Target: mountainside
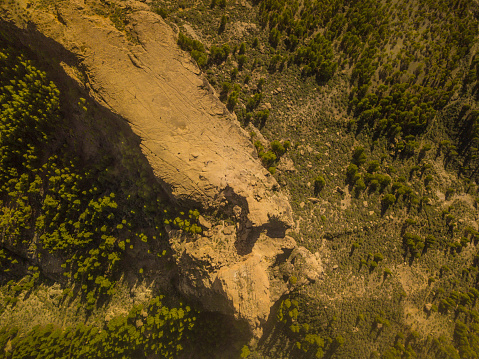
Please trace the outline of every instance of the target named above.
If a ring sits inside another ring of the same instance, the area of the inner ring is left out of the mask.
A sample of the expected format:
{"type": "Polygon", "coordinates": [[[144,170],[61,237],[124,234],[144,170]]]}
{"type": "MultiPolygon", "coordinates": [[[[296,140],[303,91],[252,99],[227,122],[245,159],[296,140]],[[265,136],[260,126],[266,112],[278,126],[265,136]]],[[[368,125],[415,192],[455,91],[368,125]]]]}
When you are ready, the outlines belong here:
{"type": "Polygon", "coordinates": [[[2,157],[1,187],[1,317],[0,342],[6,357],[44,357],[48,352],[61,353],[70,332],[86,333],[87,350],[73,349],[77,357],[300,358],[475,358],[478,354],[477,270],[478,212],[478,63],[479,5],[476,1],[384,0],[311,0],[53,1],[2,1],[0,27],[2,108],[0,146],[2,157]],[[135,341],[117,339],[127,332],[135,341]],[[75,327],[77,320],[85,321],[85,327],[75,327]],[[34,319],[34,308],[43,314],[34,319]]]}

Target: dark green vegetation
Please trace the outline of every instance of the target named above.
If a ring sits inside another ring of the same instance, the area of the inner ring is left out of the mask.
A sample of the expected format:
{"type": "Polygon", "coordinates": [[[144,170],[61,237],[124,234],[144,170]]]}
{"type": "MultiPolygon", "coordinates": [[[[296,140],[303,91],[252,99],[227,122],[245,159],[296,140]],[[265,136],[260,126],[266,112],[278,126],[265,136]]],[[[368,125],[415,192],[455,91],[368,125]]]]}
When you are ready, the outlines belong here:
{"type": "Polygon", "coordinates": [[[134,306],[127,316],[120,316],[113,318],[102,328],[80,324],[74,327],[69,327],[62,329],[53,325],[37,326],[24,335],[19,335],[17,328],[0,328],[0,346],[4,349],[8,341],[12,347],[8,350],[7,358],[146,358],[151,356],[165,358],[176,358],[183,349],[180,343],[183,333],[191,330],[196,318],[191,316],[191,310],[188,306],[170,309],[162,304],[161,297],[155,297],[145,309],[142,305],[134,306]]]}
{"type": "Polygon", "coordinates": [[[159,0],[154,4],[168,13],[166,20],[177,24],[183,32],[179,42],[192,42],[187,47],[223,100],[249,132],[263,164],[291,194],[297,225],[291,234],[298,243],[319,254],[325,266],[325,280],[306,287],[286,298],[276,310],[278,320],[271,318],[262,340],[239,355],[257,358],[303,357],[461,358],[477,358],[477,280],[478,270],[477,231],[479,120],[477,103],[479,64],[476,48],[478,37],[478,9],[474,2],[458,0],[321,1],[317,0],[286,1],[282,0],[228,1],[183,1],[175,4],[159,0]],[[295,169],[281,166],[282,157],[292,159],[295,169]],[[287,142],[291,145],[282,155],[274,150],[287,142]],[[189,33],[183,24],[190,24],[196,34],[189,33]],[[257,136],[258,127],[265,137],[257,136]],[[201,54],[193,53],[195,46],[201,54]]]}

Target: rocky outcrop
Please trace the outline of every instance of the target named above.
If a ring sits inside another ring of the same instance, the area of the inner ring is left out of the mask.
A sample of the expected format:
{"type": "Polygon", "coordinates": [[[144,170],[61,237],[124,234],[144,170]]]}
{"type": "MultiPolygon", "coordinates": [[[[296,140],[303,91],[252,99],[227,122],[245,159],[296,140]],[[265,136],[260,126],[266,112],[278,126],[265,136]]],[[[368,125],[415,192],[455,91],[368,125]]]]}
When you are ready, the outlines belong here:
{"type": "Polygon", "coordinates": [[[262,334],[262,326],[268,318],[272,306],[280,297],[296,287],[320,279],[322,272],[322,266],[313,255],[303,247],[297,247],[293,239],[287,236],[283,238],[270,238],[263,232],[255,242],[250,253],[246,255],[239,255],[234,247],[238,236],[235,226],[223,223],[207,231],[201,238],[191,242],[179,231],[170,231],[172,248],[176,253],[177,264],[182,273],[179,285],[182,292],[200,300],[207,309],[233,315],[238,319],[245,320],[257,338],[262,334]]]}
{"type": "MultiPolygon", "coordinates": [[[[3,8],[3,15],[26,29],[33,28],[62,46],[81,61],[81,69],[88,79],[86,84],[92,98],[127,121],[133,132],[141,138],[141,148],[159,182],[174,201],[197,205],[205,210],[216,209],[231,219],[231,225],[213,223],[205,235],[193,241],[188,240],[180,233],[171,231],[171,240],[180,273],[180,289],[185,293],[200,299],[206,308],[231,314],[247,321],[255,334],[259,336],[261,324],[267,319],[271,305],[288,290],[288,273],[297,271],[306,263],[311,270],[308,275],[311,281],[321,270],[320,266],[306,250],[297,251],[295,241],[285,236],[286,229],[293,224],[290,204],[274,179],[262,166],[246,133],[218,99],[189,55],[178,48],[174,31],[157,15],[151,12],[144,3],[133,1],[110,2],[124,9],[128,24],[123,32],[114,27],[110,19],[93,10],[94,1],[72,0],[57,2],[50,8],[29,4],[22,16],[13,15],[10,7],[3,8]],[[294,261],[291,256],[292,252],[302,259],[294,261]]],[[[48,54],[48,45],[30,41],[29,46],[48,54]]],[[[65,72],[73,77],[75,71],[65,65],[65,72]]]]}

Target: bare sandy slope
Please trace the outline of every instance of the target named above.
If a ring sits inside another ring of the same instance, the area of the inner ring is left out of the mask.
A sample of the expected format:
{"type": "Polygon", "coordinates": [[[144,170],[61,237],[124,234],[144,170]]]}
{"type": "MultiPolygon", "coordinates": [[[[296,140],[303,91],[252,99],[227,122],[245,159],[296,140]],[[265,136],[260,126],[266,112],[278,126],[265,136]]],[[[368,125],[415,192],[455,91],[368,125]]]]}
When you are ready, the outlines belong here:
{"type": "Polygon", "coordinates": [[[133,130],[142,140],[142,149],[157,176],[175,199],[195,201],[205,208],[218,205],[225,195],[230,202],[238,201],[237,195],[246,200],[243,219],[256,227],[267,224],[273,216],[285,224],[291,224],[291,209],[285,196],[271,190],[278,184],[254,157],[254,149],[245,132],[212,92],[188,54],[179,49],[176,43],[176,35],[161,17],[144,9],[141,3],[131,2],[134,10],[129,16],[130,23],[138,37],[139,44],[133,44],[127,40],[124,33],[116,29],[109,19],[91,13],[80,1],[59,3],[56,10],[62,21],[47,12],[36,12],[32,14],[33,20],[44,34],[59,42],[69,50],[82,57],[93,97],[129,122],[133,130]]]}

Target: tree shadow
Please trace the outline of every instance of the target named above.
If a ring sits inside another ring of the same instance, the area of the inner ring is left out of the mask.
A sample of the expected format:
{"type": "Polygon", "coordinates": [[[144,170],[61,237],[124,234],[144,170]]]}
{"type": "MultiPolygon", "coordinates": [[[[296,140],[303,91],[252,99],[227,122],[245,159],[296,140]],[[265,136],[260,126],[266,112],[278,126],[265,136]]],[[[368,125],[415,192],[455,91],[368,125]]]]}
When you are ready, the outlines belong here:
{"type": "Polygon", "coordinates": [[[246,322],[235,320],[230,316],[214,312],[204,311],[200,311],[197,315],[197,319],[191,334],[186,340],[184,347],[184,351],[181,355],[181,359],[238,359],[242,346],[248,344],[252,336],[250,333],[246,322]]]}
{"type": "Polygon", "coordinates": [[[263,334],[261,338],[258,343],[258,348],[260,348],[262,353],[268,356],[274,357],[277,346],[280,345],[281,347],[282,353],[291,353],[294,348],[293,343],[289,342],[285,345],[283,332],[286,326],[282,323],[278,323],[276,316],[279,307],[282,301],[286,299],[288,295],[284,295],[270,308],[270,313],[266,322],[263,326],[263,334]]]}
{"type": "MultiPolygon", "coordinates": [[[[0,20],[0,29],[10,37],[0,39],[2,45],[22,49],[34,62],[37,68],[47,73],[48,79],[54,82],[60,91],[60,113],[67,123],[66,128],[58,128],[56,135],[58,149],[67,146],[71,152],[77,155],[81,167],[95,166],[105,155],[110,159],[112,168],[118,172],[115,178],[125,179],[125,186],[139,187],[140,184],[154,189],[154,194],[158,196],[158,200],[175,208],[199,208],[200,204],[190,199],[177,200],[172,194],[173,188],[156,176],[146,156],[142,151],[142,138],[135,134],[127,120],[114,112],[89,94],[88,86],[79,83],[67,74],[64,64],[81,72],[83,67],[81,59],[58,43],[42,34],[30,23],[26,29],[19,29],[10,23],[0,20]],[[125,168],[121,157],[123,148],[142,172],[136,168],[125,168]],[[79,98],[87,99],[88,105],[87,115],[81,112],[77,104],[79,98]],[[141,183],[139,179],[141,173],[141,183]]],[[[124,284],[131,290],[140,283],[148,287],[158,287],[155,283],[159,283],[173,294],[177,281],[177,270],[175,262],[171,257],[157,258],[154,253],[148,253],[149,246],[143,248],[140,240],[134,245],[142,248],[141,253],[126,252],[117,273],[112,275],[111,279],[116,280],[125,279],[124,284]],[[146,268],[145,275],[138,275],[138,268],[146,268]],[[160,278],[150,275],[152,273],[161,274],[160,278]]],[[[154,224],[143,218],[135,218],[139,221],[135,225],[143,227],[147,230],[156,231],[154,224]]],[[[101,296],[96,303],[99,308],[109,304],[110,296],[101,296]]],[[[67,279],[61,275],[52,279],[65,287],[69,285],[67,279]]],[[[164,239],[155,249],[169,246],[168,240],[164,239]]],[[[39,266],[43,272],[42,264],[35,259],[31,259],[31,265],[39,266]]],[[[114,183],[107,183],[105,188],[116,189],[114,183]]],[[[93,249],[99,244],[93,243],[85,250],[93,249]]],[[[81,295],[79,289],[75,287],[73,295],[81,295]]],[[[67,303],[69,297],[65,297],[61,303],[67,303]]],[[[178,299],[178,292],[171,297],[178,299]]],[[[122,186],[119,191],[125,191],[122,186]]],[[[81,74],[87,78],[86,73],[81,74]]]]}

